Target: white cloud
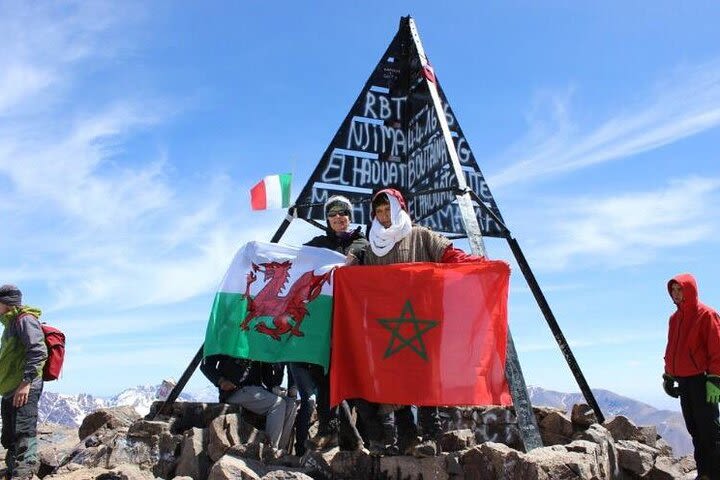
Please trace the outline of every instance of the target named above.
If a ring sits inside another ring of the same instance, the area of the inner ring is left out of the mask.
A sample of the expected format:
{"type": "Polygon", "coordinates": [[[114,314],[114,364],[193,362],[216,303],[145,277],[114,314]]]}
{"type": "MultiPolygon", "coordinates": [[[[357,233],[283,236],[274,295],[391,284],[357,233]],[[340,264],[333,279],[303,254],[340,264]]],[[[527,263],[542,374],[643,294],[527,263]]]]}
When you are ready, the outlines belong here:
{"type": "Polygon", "coordinates": [[[720,59],[705,64],[681,68],[669,75],[669,79],[656,87],[654,95],[642,104],[615,115],[593,128],[583,128],[572,120],[570,113],[572,89],[561,94],[540,93],[528,119],[530,130],[526,137],[508,150],[497,163],[509,166],[490,176],[488,181],[495,189],[521,182],[545,178],[645,152],[707,130],[717,127],[720,123],[720,59]],[[550,118],[544,118],[549,113],[550,118]]]}
{"type": "Polygon", "coordinates": [[[540,224],[539,238],[545,239],[530,246],[535,264],[546,269],[562,269],[572,263],[576,268],[590,264],[616,266],[644,263],[653,259],[660,250],[710,241],[716,236],[719,227],[716,213],[720,203],[720,178],[690,178],[673,181],[664,188],[654,191],[599,197],[558,198],[544,206],[543,212],[547,219],[540,224]]]}
{"type": "Polygon", "coordinates": [[[151,146],[141,158],[129,146],[137,136],[171,121],[184,110],[182,102],[152,93],[153,87],[126,81],[113,84],[113,70],[134,47],[127,43],[128,31],[137,31],[142,14],[131,5],[67,2],[60,5],[10,2],[0,5],[0,151],[0,185],[4,195],[0,206],[5,230],[14,234],[0,236],[0,249],[16,252],[16,256],[2,256],[0,273],[16,282],[46,284],[54,300],[44,306],[51,311],[70,307],[97,306],[130,309],[137,306],[180,302],[215,288],[239,243],[258,237],[263,238],[277,219],[263,218],[250,221],[247,213],[238,213],[240,187],[222,174],[205,176],[199,182],[195,172],[176,171],[164,145],[151,146]],[[108,82],[107,88],[93,90],[92,82],[108,82]]]}

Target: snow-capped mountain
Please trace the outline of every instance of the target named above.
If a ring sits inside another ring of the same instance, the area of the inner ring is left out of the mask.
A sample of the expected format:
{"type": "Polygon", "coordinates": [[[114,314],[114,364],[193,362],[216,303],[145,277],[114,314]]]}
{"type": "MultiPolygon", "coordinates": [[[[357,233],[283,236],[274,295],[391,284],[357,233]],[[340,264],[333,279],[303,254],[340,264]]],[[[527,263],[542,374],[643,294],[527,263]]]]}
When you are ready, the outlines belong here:
{"type": "Polygon", "coordinates": [[[43,392],[40,402],[39,409],[39,422],[47,422],[70,426],[79,426],[86,415],[98,409],[108,406],[107,400],[87,394],[80,394],[75,396],[58,394],[53,392],[43,392]]]}
{"type": "MultiPolygon", "coordinates": [[[[100,408],[119,406],[132,406],[142,416],[147,415],[153,402],[167,398],[174,385],[172,381],[166,380],[158,385],[142,385],[126,389],[111,398],[96,397],[89,394],[67,395],[44,391],[41,398],[39,408],[39,421],[55,423],[68,426],[79,426],[86,415],[100,408]]],[[[217,389],[213,386],[212,389],[204,389],[194,393],[181,393],[178,401],[189,401],[210,402],[217,401],[217,389]]]]}

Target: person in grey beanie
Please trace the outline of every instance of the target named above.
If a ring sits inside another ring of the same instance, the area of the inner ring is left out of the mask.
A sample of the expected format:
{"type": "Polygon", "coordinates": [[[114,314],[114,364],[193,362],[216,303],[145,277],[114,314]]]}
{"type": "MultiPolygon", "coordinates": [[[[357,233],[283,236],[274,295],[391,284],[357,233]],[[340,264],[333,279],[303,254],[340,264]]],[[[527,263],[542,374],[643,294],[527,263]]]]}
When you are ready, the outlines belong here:
{"type": "Polygon", "coordinates": [[[1,442],[6,451],[5,462],[7,466],[6,478],[28,479],[35,475],[39,467],[37,451],[37,432],[38,404],[43,387],[42,370],[47,357],[47,350],[39,318],[41,314],[40,309],[22,305],[22,294],[18,287],[8,284],[0,286],[0,320],[4,327],[0,347],[0,382],[2,429],[1,442]]]}
{"type": "MultiPolygon", "coordinates": [[[[338,433],[349,434],[353,430],[348,425],[350,421],[345,412],[339,412],[330,406],[330,391],[329,376],[321,366],[307,363],[291,362],[288,366],[290,378],[300,395],[300,407],[296,420],[296,437],[295,450],[298,455],[303,455],[307,448],[315,450],[324,450],[335,446],[338,441],[338,433]],[[313,404],[310,397],[314,394],[316,401],[315,410],[318,420],[318,428],[316,436],[308,440],[313,404]]],[[[323,234],[313,238],[303,245],[333,250],[346,255],[362,251],[368,243],[359,227],[351,230],[353,206],[349,199],[341,195],[329,196],[325,203],[324,209],[327,228],[323,234]]],[[[357,443],[358,438],[354,438],[347,443],[357,443]]],[[[341,449],[346,448],[344,440],[340,445],[341,449]]],[[[356,444],[347,448],[348,449],[359,448],[356,444]]]]}

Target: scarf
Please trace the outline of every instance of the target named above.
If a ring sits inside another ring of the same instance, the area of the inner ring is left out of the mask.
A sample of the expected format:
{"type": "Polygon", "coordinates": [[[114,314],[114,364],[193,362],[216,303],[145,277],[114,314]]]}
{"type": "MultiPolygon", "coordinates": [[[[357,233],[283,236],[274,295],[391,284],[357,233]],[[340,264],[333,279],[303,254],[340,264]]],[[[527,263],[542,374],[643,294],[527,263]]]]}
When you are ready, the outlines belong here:
{"type": "Polygon", "coordinates": [[[0,321],[5,327],[10,322],[22,314],[31,314],[37,318],[41,317],[41,310],[38,308],[27,306],[20,306],[22,307],[15,306],[6,312],[4,315],[0,316],[0,321]]]}
{"type": "Polygon", "coordinates": [[[393,195],[388,195],[391,213],[391,224],[387,229],[374,217],[372,225],[369,235],[370,246],[374,254],[380,257],[385,256],[394,246],[398,242],[410,234],[412,230],[412,222],[407,212],[401,208],[397,199],[393,195]]]}

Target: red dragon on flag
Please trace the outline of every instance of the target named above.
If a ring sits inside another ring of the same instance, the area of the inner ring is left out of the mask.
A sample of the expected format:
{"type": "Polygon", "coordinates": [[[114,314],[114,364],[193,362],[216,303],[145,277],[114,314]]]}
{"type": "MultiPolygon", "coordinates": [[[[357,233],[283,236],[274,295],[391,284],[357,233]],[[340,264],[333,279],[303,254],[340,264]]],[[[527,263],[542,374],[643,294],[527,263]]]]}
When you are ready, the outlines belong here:
{"type": "Polygon", "coordinates": [[[273,261],[259,264],[252,263],[252,268],[246,277],[246,284],[245,297],[248,303],[246,316],[240,326],[241,330],[248,330],[250,321],[260,317],[272,317],[273,329],[262,322],[255,324],[255,330],[269,336],[275,340],[280,340],[282,335],[288,334],[300,337],[305,335],[300,329],[302,321],[308,312],[307,304],[319,295],[325,282],[329,282],[332,270],[320,275],[315,275],[313,271],[306,272],[293,283],[285,296],[281,294],[288,280],[292,262],[288,261],[279,262],[273,261]],[[257,272],[262,272],[265,284],[254,298],[250,296],[251,284],[257,280],[257,272]]]}

